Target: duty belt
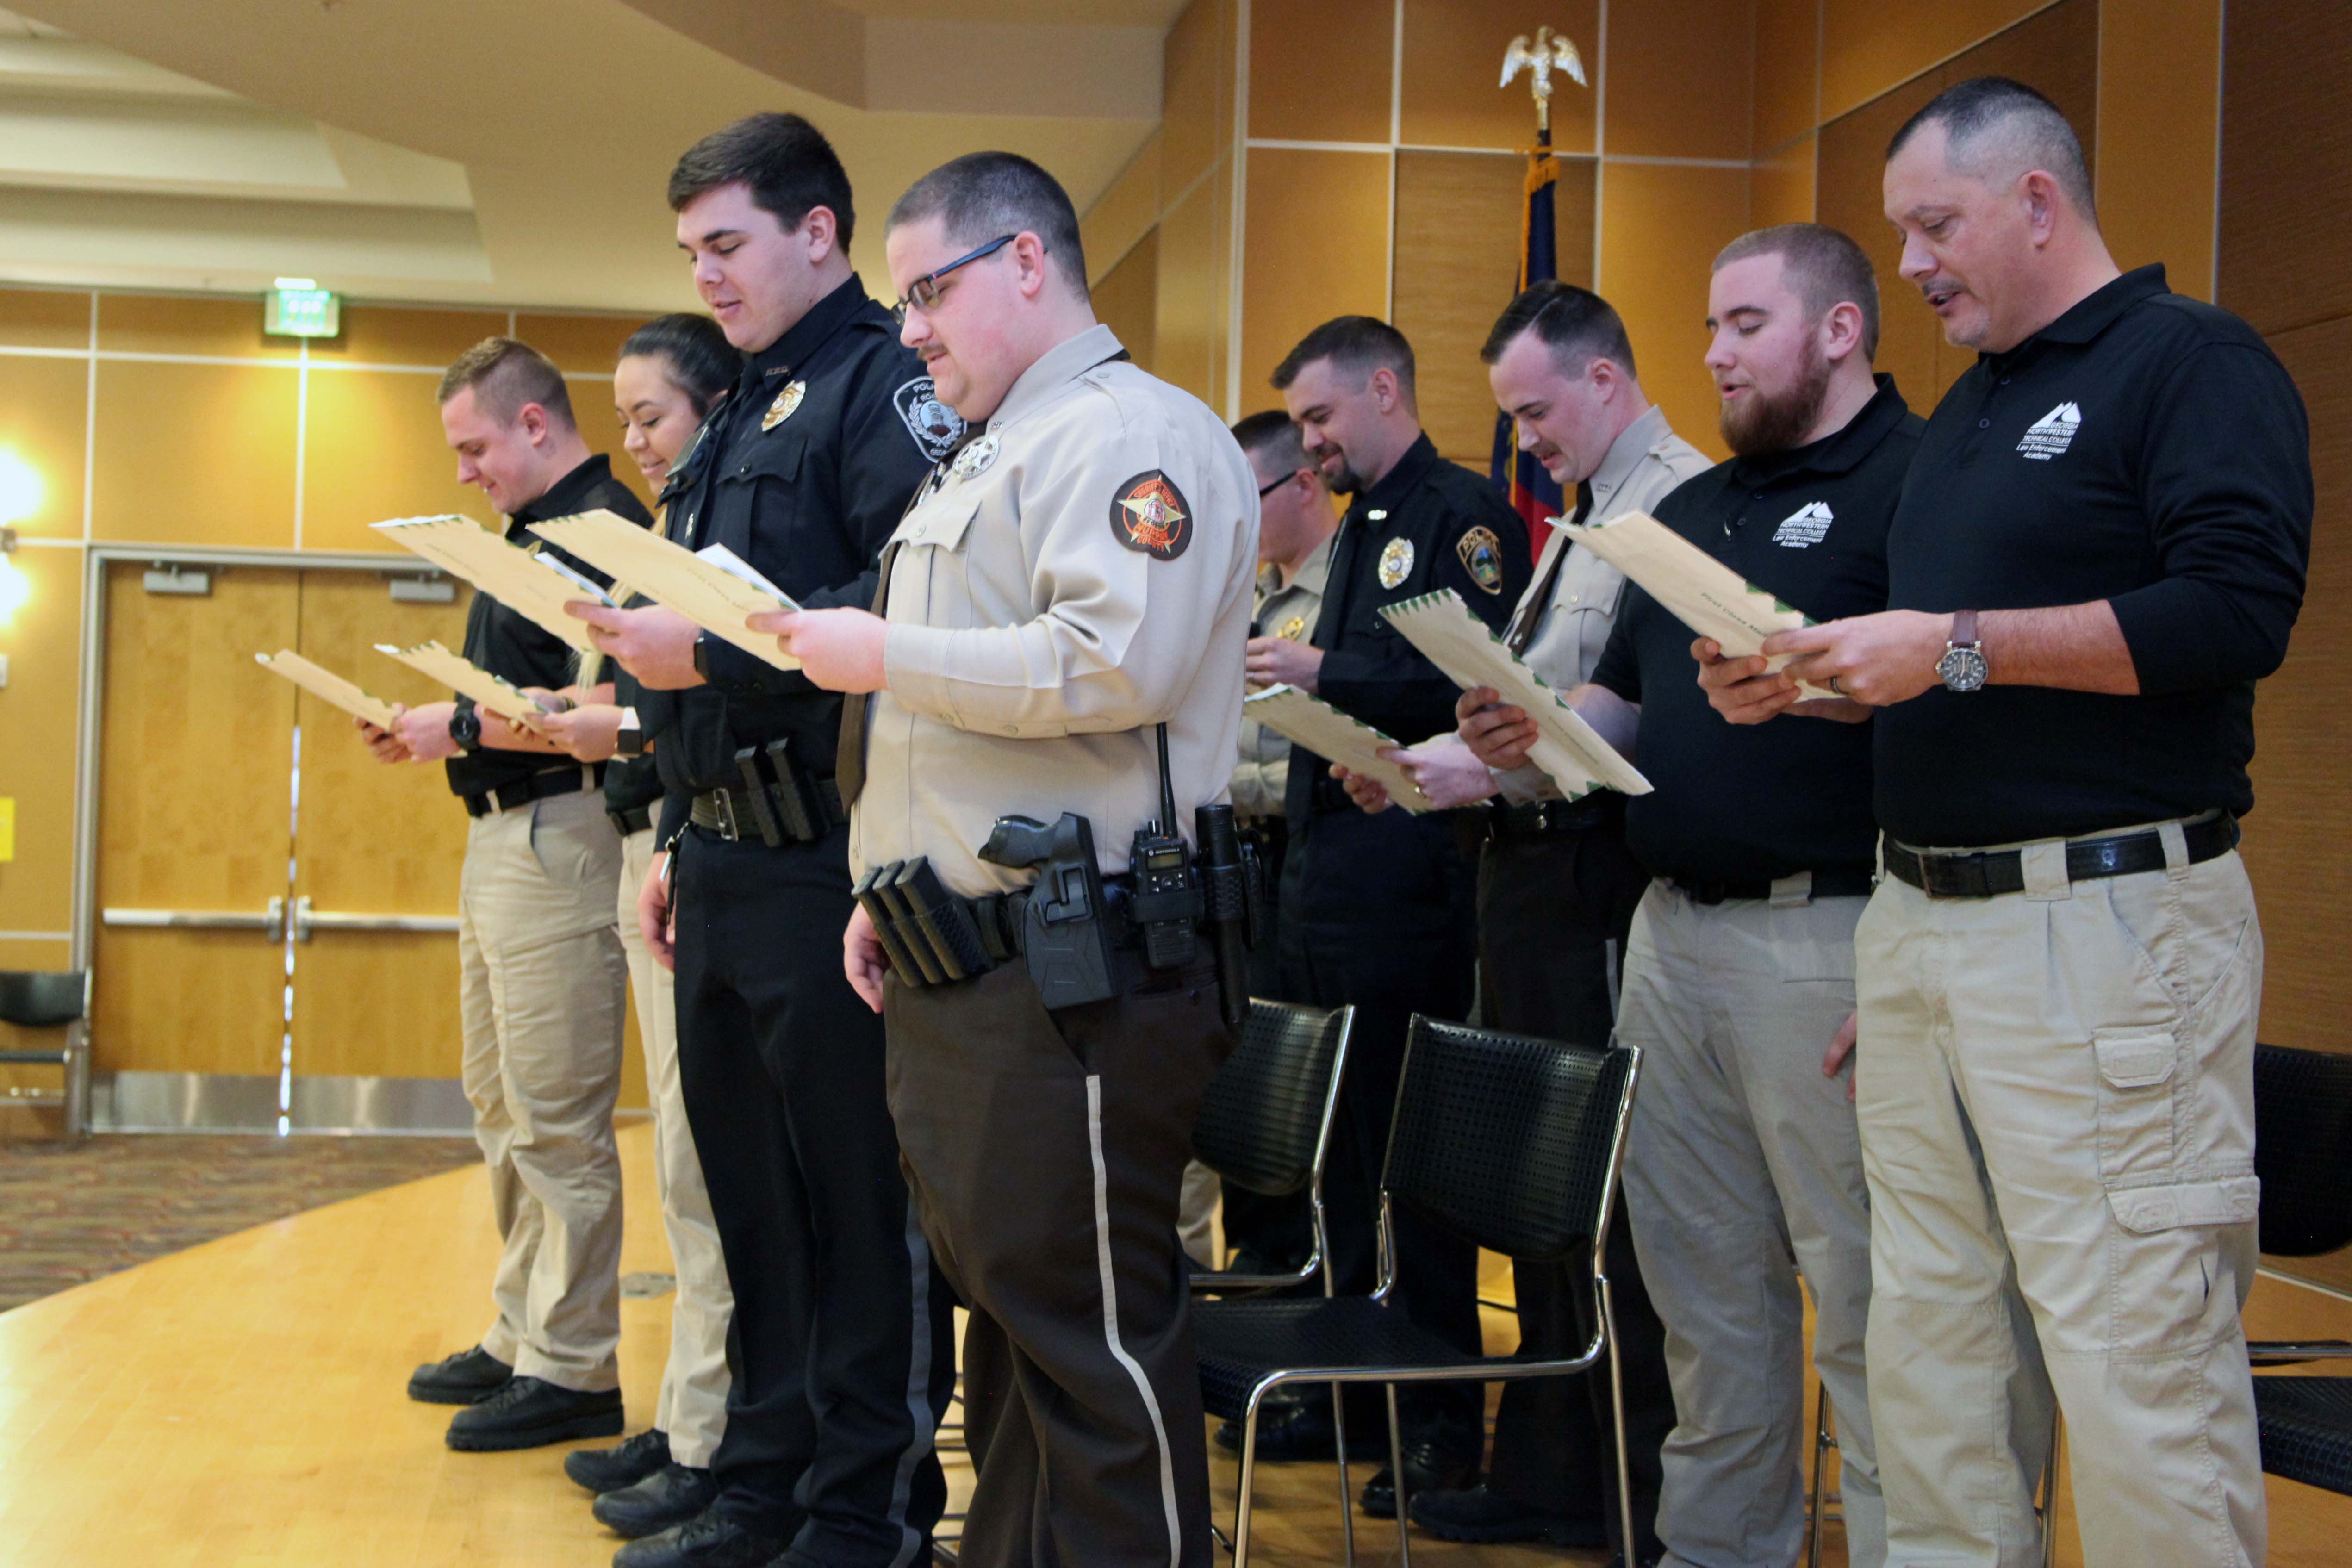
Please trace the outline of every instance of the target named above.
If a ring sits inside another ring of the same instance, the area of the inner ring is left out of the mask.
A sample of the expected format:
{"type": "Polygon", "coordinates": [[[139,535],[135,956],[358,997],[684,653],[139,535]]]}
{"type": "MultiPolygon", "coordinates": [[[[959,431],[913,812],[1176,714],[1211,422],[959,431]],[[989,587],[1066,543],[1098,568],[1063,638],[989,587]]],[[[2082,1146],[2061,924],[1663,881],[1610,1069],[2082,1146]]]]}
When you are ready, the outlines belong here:
{"type": "Polygon", "coordinates": [[[1873,873],[1862,868],[1811,870],[1808,888],[1794,877],[1775,881],[1765,879],[1700,879],[1676,876],[1666,879],[1694,903],[1709,906],[1741,900],[1779,901],[1780,895],[1802,888],[1802,896],[1792,900],[1798,903],[1823,898],[1866,896],[1874,890],[1873,873]]]}
{"type": "MultiPolygon", "coordinates": [[[[853,894],[865,906],[892,968],[903,983],[923,988],[972,979],[1022,955],[1025,949],[1026,912],[1033,893],[1027,889],[969,899],[943,889],[923,857],[889,864],[865,874],[853,894]]],[[[1133,889],[1130,874],[1103,877],[1102,885],[1115,921],[1111,946],[1128,950],[1138,945],[1137,932],[1123,916],[1133,889]]]]}
{"type": "Polygon", "coordinates": [[[730,842],[756,838],[772,848],[788,842],[804,843],[818,840],[848,820],[835,779],[802,769],[790,755],[790,741],[782,740],[740,750],[734,758],[744,783],[740,786],[721,786],[698,795],[691,803],[690,823],[730,842]]]}
{"type": "Polygon", "coordinates": [[[1615,792],[1597,790],[1578,800],[1551,799],[1521,804],[1496,803],[1487,815],[1488,832],[1495,839],[1520,839],[1563,832],[1585,830],[1622,822],[1624,796],[1615,792]]]}
{"type": "Polygon", "coordinates": [[[654,826],[653,811],[649,805],[637,805],[619,811],[607,811],[606,815],[618,835],[625,837],[634,833],[646,830],[654,826]]]}
{"type": "MultiPolygon", "coordinates": [[[[1988,898],[2026,889],[2022,850],[1941,852],[1915,850],[1888,838],[1883,847],[1886,871],[1933,898],[1988,898]]],[[[2161,833],[2147,831],[2066,841],[2063,848],[2067,880],[2074,882],[2165,869],[2166,861],[2161,833]]],[[[2218,813],[2187,823],[2182,828],[2188,861],[2192,865],[2214,858],[2234,848],[2240,837],[2237,821],[2226,813],[2218,813]]]]}
{"type": "Polygon", "coordinates": [[[602,788],[602,763],[543,771],[517,781],[461,797],[470,816],[478,817],[498,815],[549,797],[602,788]]]}

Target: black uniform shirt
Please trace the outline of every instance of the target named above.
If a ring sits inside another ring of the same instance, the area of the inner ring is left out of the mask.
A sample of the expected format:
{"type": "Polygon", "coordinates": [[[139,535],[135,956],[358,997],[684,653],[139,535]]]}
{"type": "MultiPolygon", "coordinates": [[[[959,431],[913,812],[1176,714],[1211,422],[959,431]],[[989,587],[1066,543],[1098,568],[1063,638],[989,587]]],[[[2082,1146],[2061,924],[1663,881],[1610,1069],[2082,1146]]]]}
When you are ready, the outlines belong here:
{"type": "MultiPolygon", "coordinates": [[[[1710,708],[1697,682],[1691,629],[1639,587],[1628,583],[1623,606],[1592,681],[1641,706],[1635,761],[1655,789],[1627,802],[1627,844],[1654,875],[1697,883],[1768,881],[1803,871],[1868,870],[1875,861],[1875,833],[1871,813],[1871,738],[1868,727],[1792,714],[1759,726],[1730,725],[1710,708]]],[[[1657,518],[1759,586],[1819,621],[1875,612],[1885,604],[1887,531],[1924,426],[1884,374],[1874,396],[1841,431],[1791,452],[1733,459],[1686,480],[1656,507],[1657,518]]]]}
{"type": "MultiPolygon", "coordinates": [[[[733,393],[705,422],[706,465],[670,508],[671,535],[692,551],[721,543],[806,607],[872,607],[877,559],[917,486],[962,435],[961,420],[938,402],[919,359],[898,342],[894,321],[853,277],[829,294],[772,346],[750,357],[733,393]]],[[[801,766],[821,775],[833,771],[842,698],[717,638],[704,637],[708,683],[654,701],[654,721],[665,726],[656,752],[667,792],[660,840],[666,844],[685,822],[693,794],[742,782],[732,758],[738,749],[785,737],[801,766]]]]}
{"type": "MultiPolygon", "coordinates": [[[[476,594],[469,609],[462,654],[467,660],[520,687],[561,688],[571,682],[575,666],[571,647],[532,621],[486,595],[476,594]]],[[[526,525],[604,508],[642,526],[651,525],[651,514],[632,490],[612,474],[608,458],[600,453],[579,464],[540,497],[514,512],[504,537],[520,546],[535,546],[601,584],[609,580],[585,563],[529,534],[526,525]]],[[[452,792],[463,796],[481,794],[551,769],[577,769],[580,764],[562,756],[484,748],[447,759],[446,766],[452,792]]],[[[472,700],[459,696],[458,706],[471,709],[472,700]]]]}
{"type": "MultiPolygon", "coordinates": [[[[658,728],[675,719],[675,703],[649,691],[615,661],[607,661],[604,671],[614,687],[614,704],[636,710],[642,751],[636,757],[613,759],[606,766],[604,786],[607,811],[618,815],[641,807],[656,807],[665,792],[652,748],[657,741],[658,728]]],[[[667,534],[667,520],[676,501],[698,478],[709,450],[703,437],[725,404],[723,392],[667,475],[658,500],[665,516],[656,526],[667,534]]],[[[633,608],[651,602],[635,595],[628,602],[633,608]]]]}
{"type": "MultiPolygon", "coordinates": [[[[1451,587],[1499,635],[1533,574],[1525,522],[1487,479],[1442,458],[1423,434],[1385,476],[1353,498],[1335,536],[1326,589],[1310,645],[1324,650],[1318,694],[1330,704],[1408,745],[1455,727],[1454,706],[1460,689],[1379,613],[1381,606],[1451,587]]],[[[1328,777],[1328,762],[1294,747],[1286,781],[1286,815],[1300,818],[1309,810],[1316,780],[1328,777]]]]}
{"type": "Polygon", "coordinates": [[[1877,817],[1893,837],[1917,847],[1970,847],[2076,836],[2217,809],[2250,810],[2253,681],[2278,668],[2303,595],[2314,503],[2306,413],[2288,374],[2258,333],[2230,313],[2167,290],[2163,268],[2151,265],[2116,279],[2011,352],[1981,356],[1937,407],[1890,535],[1890,606],[1937,612],[2057,606],[2107,600],[2138,673],[2139,696],[2119,696],[2000,685],[1961,695],[1937,686],[1876,716],[1877,817]]]}

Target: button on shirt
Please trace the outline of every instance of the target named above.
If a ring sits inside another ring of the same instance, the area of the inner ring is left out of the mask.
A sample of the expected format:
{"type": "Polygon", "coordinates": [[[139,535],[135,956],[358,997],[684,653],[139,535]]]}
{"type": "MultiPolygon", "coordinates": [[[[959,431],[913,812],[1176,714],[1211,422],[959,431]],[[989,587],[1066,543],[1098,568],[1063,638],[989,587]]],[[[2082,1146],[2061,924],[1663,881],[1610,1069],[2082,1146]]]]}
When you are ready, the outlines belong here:
{"type": "Polygon", "coordinates": [[[1205,405],[1128,363],[1113,332],[1097,325],[1049,351],[1015,380],[983,434],[928,481],[894,535],[884,605],[886,688],[867,703],[863,785],[853,814],[850,858],[860,869],[925,855],[948,888],[970,897],[1028,885],[1034,874],[977,859],[998,816],[1016,813],[1050,825],[1066,810],[1089,818],[1102,870],[1124,871],[1135,828],[1157,816],[1160,784],[1154,725],[1167,723],[1180,829],[1190,837],[1194,806],[1225,800],[1238,742],[1245,646],[1256,566],[1256,479],[1226,426],[1205,405]]]}
{"type": "MultiPolygon", "coordinates": [[[[1252,636],[1276,637],[1303,643],[1310,635],[1318,618],[1336,534],[1326,537],[1307,557],[1288,584],[1280,584],[1277,568],[1270,563],[1260,571],[1252,636]]],[[[1245,715],[1242,726],[1239,759],[1232,781],[1233,804],[1239,817],[1245,819],[1282,816],[1291,742],[1245,715]]]]}
{"type": "MultiPolygon", "coordinates": [[[[772,345],[748,358],[742,377],[705,425],[706,464],[667,513],[672,536],[691,551],[721,543],[806,607],[871,607],[878,553],[927,472],[963,433],[961,420],[937,402],[919,358],[899,344],[892,320],[853,277],[818,302],[772,345]]],[[[667,791],[661,832],[666,844],[686,821],[693,794],[741,782],[735,751],[783,738],[801,766],[821,775],[833,772],[842,699],[722,640],[703,638],[708,683],[653,702],[654,721],[667,730],[656,753],[667,791]]]]}
{"type": "MultiPolygon", "coordinates": [[[[1520,517],[1486,479],[1442,458],[1425,434],[1414,442],[1389,472],[1352,500],[1336,535],[1329,577],[1311,644],[1325,650],[1317,691],[1325,701],[1407,745],[1455,727],[1454,706],[1460,689],[1379,613],[1381,606],[1450,587],[1498,635],[1533,576],[1526,528],[1520,517]]],[[[1314,780],[1328,777],[1328,763],[1296,748],[1286,781],[1286,813],[1303,820],[1314,806],[1314,780]]]]}
{"type": "MultiPolygon", "coordinates": [[[[1616,628],[1591,679],[1594,683],[1641,707],[1634,760],[1655,790],[1627,801],[1627,842],[1653,875],[1699,883],[1769,881],[1801,871],[1868,870],[1875,862],[1869,726],[1790,714],[1759,726],[1732,726],[1711,709],[1697,683],[1691,629],[1637,586],[1629,586],[1616,628]]],[[[1844,428],[1790,452],[1732,459],[1683,484],[1656,507],[1655,517],[1751,582],[1819,621],[1874,612],[1885,603],[1887,531],[1924,426],[1882,374],[1874,396],[1844,428]]]]}
{"type": "MultiPolygon", "coordinates": [[[[1514,611],[1504,638],[1549,687],[1563,693],[1589,681],[1615,624],[1625,584],[1623,574],[1558,528],[1550,528],[1528,589],[1514,611]]],[[[1651,511],[1681,483],[1711,467],[1706,456],[1672,432],[1663,410],[1654,405],[1620,433],[1584,488],[1591,502],[1578,521],[1595,523],[1632,511],[1651,511]]],[[[1531,763],[1494,775],[1505,799],[1517,804],[1561,796],[1556,783],[1531,763]]]]}
{"type": "MultiPolygon", "coordinates": [[[[572,647],[535,622],[486,595],[477,594],[469,606],[462,654],[467,660],[517,686],[557,689],[571,683],[576,667],[572,647]]],[[[612,474],[608,458],[599,453],[578,465],[536,500],[518,510],[509,520],[504,537],[520,547],[534,546],[601,584],[609,579],[583,562],[527,532],[528,524],[606,509],[641,526],[651,525],[651,514],[635,494],[612,474]]],[[[451,790],[460,796],[479,795],[550,770],[578,770],[580,764],[562,756],[485,748],[449,758],[445,764],[451,790]]],[[[471,700],[459,696],[459,707],[471,709],[471,700]]]]}
{"type": "Polygon", "coordinates": [[[1931,418],[1889,538],[1890,606],[1939,613],[2110,603],[2138,676],[2139,696],[1993,685],[1966,695],[1937,687],[1875,717],[1878,817],[1889,835],[1911,846],[1967,847],[2082,835],[2223,808],[2239,815],[2251,809],[2253,681],[2278,668],[2303,596],[2314,504],[2307,418],[2291,378],[2258,334],[2229,312],[2168,291],[2161,266],[2117,278],[2011,352],[1983,356],[1950,390],[1931,418]]]}

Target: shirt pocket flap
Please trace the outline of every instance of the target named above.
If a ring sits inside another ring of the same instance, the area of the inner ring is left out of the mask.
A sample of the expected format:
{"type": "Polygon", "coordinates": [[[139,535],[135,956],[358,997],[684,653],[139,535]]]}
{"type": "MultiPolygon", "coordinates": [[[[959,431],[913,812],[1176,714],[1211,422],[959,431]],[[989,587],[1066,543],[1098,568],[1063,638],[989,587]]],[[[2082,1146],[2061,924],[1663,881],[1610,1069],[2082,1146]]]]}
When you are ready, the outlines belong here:
{"type": "Polygon", "coordinates": [[[904,546],[959,551],[981,507],[976,500],[959,506],[944,505],[921,509],[906,522],[898,537],[904,546]]]}
{"type": "Polygon", "coordinates": [[[800,432],[792,433],[754,442],[727,477],[746,482],[768,479],[788,483],[797,479],[802,465],[806,440],[800,432]]]}
{"type": "Polygon", "coordinates": [[[2184,1226],[2237,1225],[2256,1219],[2259,1206],[2260,1178],[2252,1174],[2210,1181],[2113,1189],[2106,1195],[2116,1223],[2134,1234],[2148,1234],[2184,1226]]]}
{"type": "Polygon", "coordinates": [[[1592,611],[1614,616],[1622,594],[1625,580],[1621,571],[1586,549],[1571,547],[1570,558],[1562,563],[1559,582],[1555,591],[1554,604],[1562,611],[1592,611]]]}
{"type": "Polygon", "coordinates": [[[2165,1082],[2171,1077],[2178,1053],[2175,1037],[2170,1031],[2141,1029],[2094,1031],[2094,1047],[2101,1077],[2113,1088],[2123,1089],[2146,1088],[2165,1082]]]}

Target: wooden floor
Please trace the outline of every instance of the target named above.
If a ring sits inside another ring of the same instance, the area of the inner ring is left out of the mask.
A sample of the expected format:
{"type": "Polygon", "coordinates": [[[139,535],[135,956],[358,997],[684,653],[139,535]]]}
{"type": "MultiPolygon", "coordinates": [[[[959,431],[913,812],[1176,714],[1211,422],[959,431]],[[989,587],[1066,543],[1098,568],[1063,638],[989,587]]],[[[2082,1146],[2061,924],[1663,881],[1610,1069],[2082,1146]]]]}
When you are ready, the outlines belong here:
{"type": "MultiPolygon", "coordinates": [[[[479,1169],[424,1179],[208,1243],[0,1314],[0,1565],[147,1568],[211,1565],[362,1568],[588,1568],[606,1563],[617,1543],[590,1520],[585,1498],[561,1475],[561,1448],[505,1455],[454,1455],[440,1441],[449,1411],[406,1401],[402,1387],[412,1365],[474,1342],[487,1321],[487,1284],[496,1250],[479,1169]]],[[[1270,1568],[1339,1561],[1338,1520],[1328,1468],[1287,1465],[1261,1470],[1258,1562],[1270,1568]]],[[[2352,1534],[2352,1500],[2273,1479],[2273,1565],[2310,1568],[2343,1563],[2352,1534]]],[[[2249,1331],[2264,1337],[2352,1335],[2352,1303],[2265,1277],[2249,1310],[2249,1331]]],[[[666,1335],[668,1297],[624,1300],[623,1373],[634,1429],[649,1422],[666,1335]]],[[[651,1196],[650,1130],[622,1132],[629,1207],[623,1271],[667,1271],[668,1264],[651,1196]]],[[[1604,1562],[1605,1553],[1450,1547],[1417,1535],[1413,1560],[1426,1568],[1518,1568],[1604,1562]]],[[[1359,1518],[1359,1562],[1394,1563],[1391,1527],[1359,1518]]],[[[1229,1521],[1234,1465],[1215,1466],[1220,1521],[1229,1521]]],[[[2061,1562],[2081,1562],[2063,1499],[2061,1562]]],[[[1824,1560],[1844,1563],[1834,1526],[1824,1560]]],[[[1489,1279],[1487,1296],[1507,1289],[1507,1271],[1489,1279]]],[[[969,1473],[955,1471],[958,1507],[969,1473]]]]}

